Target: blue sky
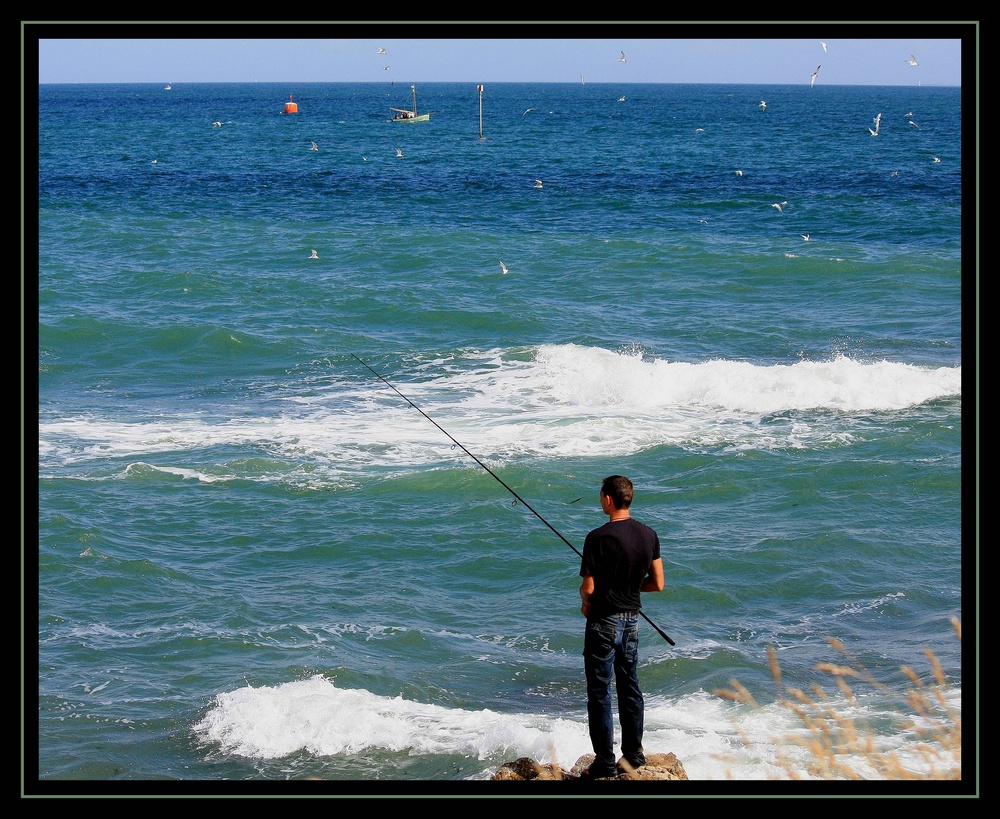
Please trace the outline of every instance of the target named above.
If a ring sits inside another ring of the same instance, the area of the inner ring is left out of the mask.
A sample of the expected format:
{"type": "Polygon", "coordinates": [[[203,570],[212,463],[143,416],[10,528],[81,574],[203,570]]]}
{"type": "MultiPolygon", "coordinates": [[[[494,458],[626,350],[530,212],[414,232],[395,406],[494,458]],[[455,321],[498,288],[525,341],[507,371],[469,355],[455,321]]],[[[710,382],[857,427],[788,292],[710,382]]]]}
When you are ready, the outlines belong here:
{"type": "Polygon", "coordinates": [[[977,69],[978,23],[896,24],[665,24],[446,24],[276,23],[247,25],[107,24],[34,24],[23,21],[26,70],[30,71],[36,43],[39,83],[348,82],[579,82],[582,74],[587,82],[808,84],[813,71],[821,65],[816,84],[961,86],[963,54],[968,66],[977,69]],[[898,34],[893,38],[863,36],[871,32],[898,34]],[[581,33],[606,35],[601,37],[550,36],[581,33]],[[636,33],[666,36],[636,38],[636,33]],[[336,39],[315,36],[335,32],[336,39]]]}

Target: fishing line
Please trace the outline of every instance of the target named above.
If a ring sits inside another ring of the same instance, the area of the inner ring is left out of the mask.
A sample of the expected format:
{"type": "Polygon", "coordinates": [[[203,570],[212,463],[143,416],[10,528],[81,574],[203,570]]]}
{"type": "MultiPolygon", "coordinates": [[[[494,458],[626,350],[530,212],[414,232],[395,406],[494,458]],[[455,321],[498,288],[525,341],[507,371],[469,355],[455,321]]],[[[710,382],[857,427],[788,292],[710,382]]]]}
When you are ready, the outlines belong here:
{"type": "MultiPolygon", "coordinates": [[[[385,384],[442,432],[457,446],[514,496],[515,502],[519,502],[533,514],[578,555],[582,558],[582,553],[546,520],[512,488],[497,475],[486,465],[410,399],[401,392],[383,376],[356,355],[350,354],[377,378],[385,384]]],[[[671,645],[675,645],[674,641],[644,613],[640,610],[639,614],[671,645]]]]}

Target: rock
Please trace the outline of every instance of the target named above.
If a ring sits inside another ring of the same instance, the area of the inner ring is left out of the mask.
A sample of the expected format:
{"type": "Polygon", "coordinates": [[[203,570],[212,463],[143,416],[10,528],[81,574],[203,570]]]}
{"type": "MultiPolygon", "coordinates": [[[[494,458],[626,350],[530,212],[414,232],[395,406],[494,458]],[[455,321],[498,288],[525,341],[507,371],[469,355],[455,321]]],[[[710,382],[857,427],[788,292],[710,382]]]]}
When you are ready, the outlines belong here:
{"type": "MultiPolygon", "coordinates": [[[[579,781],[581,772],[588,767],[594,759],[593,753],[581,756],[570,770],[566,770],[556,763],[541,764],[528,757],[522,757],[512,762],[505,763],[490,780],[554,780],[579,781]]],[[[673,753],[651,753],[646,755],[646,763],[638,768],[631,768],[623,758],[618,761],[618,775],[606,778],[612,780],[688,780],[687,775],[682,764],[673,753]]]]}

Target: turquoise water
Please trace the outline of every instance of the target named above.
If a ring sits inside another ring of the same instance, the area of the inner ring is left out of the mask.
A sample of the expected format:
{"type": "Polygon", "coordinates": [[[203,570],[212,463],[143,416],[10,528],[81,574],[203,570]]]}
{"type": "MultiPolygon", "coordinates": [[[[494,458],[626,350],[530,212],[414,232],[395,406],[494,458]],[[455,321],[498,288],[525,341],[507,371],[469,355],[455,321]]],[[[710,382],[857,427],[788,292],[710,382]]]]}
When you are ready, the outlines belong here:
{"type": "MultiPolygon", "coordinates": [[[[661,534],[667,590],[644,600],[644,612],[675,644],[645,626],[640,637],[648,751],[676,753],[697,783],[769,782],[786,777],[778,752],[806,779],[809,760],[779,741],[802,725],[777,699],[766,652],[775,648],[786,686],[836,685],[815,664],[845,660],[827,641],[834,637],[880,682],[903,689],[905,664],[931,683],[930,649],[948,678],[947,705],[961,715],[963,644],[955,632],[973,543],[963,517],[963,331],[969,328],[969,258],[964,258],[960,88],[520,84],[485,86],[481,140],[476,86],[431,83],[417,90],[430,123],[389,123],[390,108],[405,103],[410,88],[385,84],[197,85],[41,85],[38,124],[38,749],[25,751],[31,781],[58,792],[255,787],[316,778],[350,789],[469,788],[518,755],[570,765],[587,752],[577,547],[602,518],[596,492],[605,474],[629,474],[638,489],[632,513],[661,534]],[[762,703],[756,710],[716,696],[737,679],[762,703]],[[281,113],[292,92],[300,113],[281,113]],[[878,138],[867,127],[881,113],[878,138]]],[[[834,700],[918,769],[920,739],[904,725],[908,706],[858,682],[856,701],[834,700]]]]}

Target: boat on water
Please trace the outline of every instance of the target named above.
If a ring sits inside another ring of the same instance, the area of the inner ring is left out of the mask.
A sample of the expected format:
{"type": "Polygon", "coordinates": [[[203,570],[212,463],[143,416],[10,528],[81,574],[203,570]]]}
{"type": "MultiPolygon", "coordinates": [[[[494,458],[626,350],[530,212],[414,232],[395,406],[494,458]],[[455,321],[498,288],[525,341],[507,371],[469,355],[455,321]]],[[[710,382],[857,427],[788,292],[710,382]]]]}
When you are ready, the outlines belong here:
{"type": "Polygon", "coordinates": [[[395,112],[391,118],[393,122],[420,122],[429,121],[431,113],[419,114],[417,107],[415,86],[411,86],[411,90],[413,95],[413,106],[412,110],[408,109],[390,108],[391,111],[395,112]]]}

